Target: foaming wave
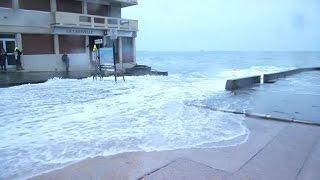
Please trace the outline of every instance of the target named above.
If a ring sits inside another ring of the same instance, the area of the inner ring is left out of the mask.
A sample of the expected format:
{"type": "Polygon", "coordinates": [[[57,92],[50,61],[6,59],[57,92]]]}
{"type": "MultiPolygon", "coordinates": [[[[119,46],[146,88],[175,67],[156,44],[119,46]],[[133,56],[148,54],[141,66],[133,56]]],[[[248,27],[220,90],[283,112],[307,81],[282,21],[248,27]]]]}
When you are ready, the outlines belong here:
{"type": "Polygon", "coordinates": [[[224,71],[223,71],[217,76],[222,77],[228,79],[234,78],[238,78],[251,76],[255,76],[265,74],[278,72],[287,70],[294,69],[294,67],[292,66],[288,67],[274,66],[252,66],[248,68],[236,69],[232,69],[224,71]]]}
{"type": "MultiPolygon", "coordinates": [[[[184,105],[186,101],[191,101],[195,99],[204,99],[213,94],[223,91],[224,80],[209,78],[195,72],[188,77],[177,74],[167,77],[127,77],[126,83],[120,81],[116,86],[112,77],[92,82],[91,78],[80,80],[50,79],[47,83],[24,85],[0,90],[3,98],[0,105],[12,110],[10,111],[0,110],[0,116],[2,120],[0,124],[1,139],[0,146],[0,178],[17,178],[32,175],[89,157],[115,154],[120,152],[169,150],[196,147],[214,147],[221,146],[223,142],[227,142],[239,137],[245,137],[248,133],[248,129],[242,124],[243,116],[229,115],[188,106],[184,105]]],[[[234,145],[246,140],[243,138],[235,142],[223,145],[234,145]]]]}

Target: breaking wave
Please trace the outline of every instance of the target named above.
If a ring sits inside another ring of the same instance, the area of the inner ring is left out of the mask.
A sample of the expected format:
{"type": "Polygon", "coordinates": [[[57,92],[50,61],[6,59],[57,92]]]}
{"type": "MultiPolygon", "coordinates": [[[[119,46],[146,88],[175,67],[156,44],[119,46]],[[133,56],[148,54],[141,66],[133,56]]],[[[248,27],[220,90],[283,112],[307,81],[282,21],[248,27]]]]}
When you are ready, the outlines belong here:
{"type": "Polygon", "coordinates": [[[69,163],[95,156],[116,154],[121,152],[140,151],[152,151],[188,148],[206,148],[237,145],[247,140],[249,132],[244,123],[244,117],[240,115],[234,115],[217,112],[190,106],[194,101],[198,102],[207,98],[224,93],[225,80],[229,78],[259,74],[278,71],[289,67],[247,65],[246,67],[226,66],[219,61],[211,61],[202,55],[197,61],[197,56],[193,55],[184,56],[162,55],[146,55],[141,58],[146,64],[150,63],[155,67],[162,70],[168,69],[170,75],[166,77],[154,77],[150,76],[136,77],[126,77],[126,82],[114,83],[112,77],[94,81],[90,78],[79,80],[53,79],[41,84],[32,84],[0,89],[0,120],[0,179],[25,177],[63,166],[69,163]],[[176,69],[171,66],[172,59],[177,59],[176,69]]]}

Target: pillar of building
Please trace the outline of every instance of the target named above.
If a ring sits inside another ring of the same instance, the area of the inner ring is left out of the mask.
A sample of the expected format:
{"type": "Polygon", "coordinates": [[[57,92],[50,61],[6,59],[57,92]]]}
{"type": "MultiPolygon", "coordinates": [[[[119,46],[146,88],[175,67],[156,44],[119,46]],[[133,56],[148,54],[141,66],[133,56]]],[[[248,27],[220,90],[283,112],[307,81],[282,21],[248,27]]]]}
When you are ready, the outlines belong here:
{"type": "Polygon", "coordinates": [[[136,65],[136,37],[133,37],[132,41],[133,51],[133,61],[136,65]]]}
{"type": "Polygon", "coordinates": [[[56,12],[57,10],[57,5],[56,0],[50,0],[51,13],[52,12],[56,12]]]}
{"type": "Polygon", "coordinates": [[[18,49],[22,50],[22,37],[21,33],[17,33],[16,36],[16,47],[18,47],[18,49]]]}
{"type": "Polygon", "coordinates": [[[83,14],[87,14],[87,0],[83,0],[82,3],[82,12],[83,14]]]}
{"type": "Polygon", "coordinates": [[[56,55],[59,55],[60,54],[59,49],[59,37],[56,33],[54,36],[54,51],[56,55]]]}
{"type": "Polygon", "coordinates": [[[106,47],[107,43],[107,36],[105,34],[103,37],[103,47],[106,47]]]}
{"type": "Polygon", "coordinates": [[[85,50],[86,54],[90,57],[90,53],[89,40],[89,36],[85,36],[85,50]]]}
{"type": "Polygon", "coordinates": [[[16,10],[19,9],[19,0],[12,0],[13,8],[14,9],[16,10]]]}
{"type": "MultiPolygon", "coordinates": [[[[120,37],[119,36],[117,40],[118,42],[118,57],[120,65],[124,64],[123,63],[122,54],[122,38],[120,37]]],[[[121,70],[124,71],[124,69],[121,70]]],[[[122,66],[121,67],[122,69],[122,66]]]]}

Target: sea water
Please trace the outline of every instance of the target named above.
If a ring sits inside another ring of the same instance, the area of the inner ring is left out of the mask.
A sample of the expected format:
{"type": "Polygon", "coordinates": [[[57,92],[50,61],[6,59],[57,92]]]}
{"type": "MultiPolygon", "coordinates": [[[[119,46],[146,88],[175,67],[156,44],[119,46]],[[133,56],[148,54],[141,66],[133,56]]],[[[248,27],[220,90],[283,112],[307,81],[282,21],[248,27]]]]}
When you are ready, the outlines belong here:
{"type": "Polygon", "coordinates": [[[123,152],[142,151],[155,151],[188,148],[211,148],[223,146],[235,146],[246,141],[250,133],[245,124],[243,116],[212,111],[191,106],[214,96],[220,96],[229,92],[223,91],[227,79],[274,72],[301,67],[320,66],[320,53],[312,52],[139,52],[137,58],[139,64],[146,64],[151,66],[155,69],[170,72],[168,77],[159,76],[127,77],[125,82],[114,83],[114,78],[110,77],[95,81],[90,78],[80,80],[64,79],[52,79],[45,83],[18,86],[0,89],[0,179],[16,179],[29,177],[47,171],[90,157],[111,155],[123,152]]]}

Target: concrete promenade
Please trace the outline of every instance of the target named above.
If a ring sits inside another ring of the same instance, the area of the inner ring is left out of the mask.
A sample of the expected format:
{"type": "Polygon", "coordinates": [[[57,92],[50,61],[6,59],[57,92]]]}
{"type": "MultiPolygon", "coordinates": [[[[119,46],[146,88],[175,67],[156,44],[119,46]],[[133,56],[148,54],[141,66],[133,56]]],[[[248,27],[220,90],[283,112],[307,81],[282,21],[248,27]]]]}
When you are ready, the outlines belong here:
{"type": "Polygon", "coordinates": [[[320,167],[320,127],[316,126],[308,125],[247,118],[245,123],[251,132],[247,142],[237,146],[207,149],[184,149],[171,151],[153,152],[144,152],[124,153],[107,157],[98,157],[85,160],[62,169],[34,177],[33,179],[121,179],[170,179],[183,180],[188,179],[192,180],[207,179],[257,179],[261,180],[265,179],[286,180],[296,179],[301,180],[315,180],[320,179],[320,172],[318,168],[320,167]]]}
{"type": "MultiPolygon", "coordinates": [[[[90,158],[58,170],[36,176],[30,179],[94,179],[129,180],[133,179],[160,180],[209,180],[216,179],[241,180],[320,180],[320,126],[308,124],[260,119],[250,117],[246,117],[244,122],[250,132],[246,142],[236,146],[201,149],[182,149],[169,151],[149,152],[138,152],[124,153],[112,156],[90,158]]],[[[319,97],[320,75],[318,71],[316,74],[312,73],[300,74],[274,83],[234,93],[228,93],[224,96],[206,100],[207,107],[220,108],[227,104],[232,108],[241,111],[245,108],[255,113],[262,113],[281,118],[295,118],[320,123],[320,101],[319,97]]]]}

